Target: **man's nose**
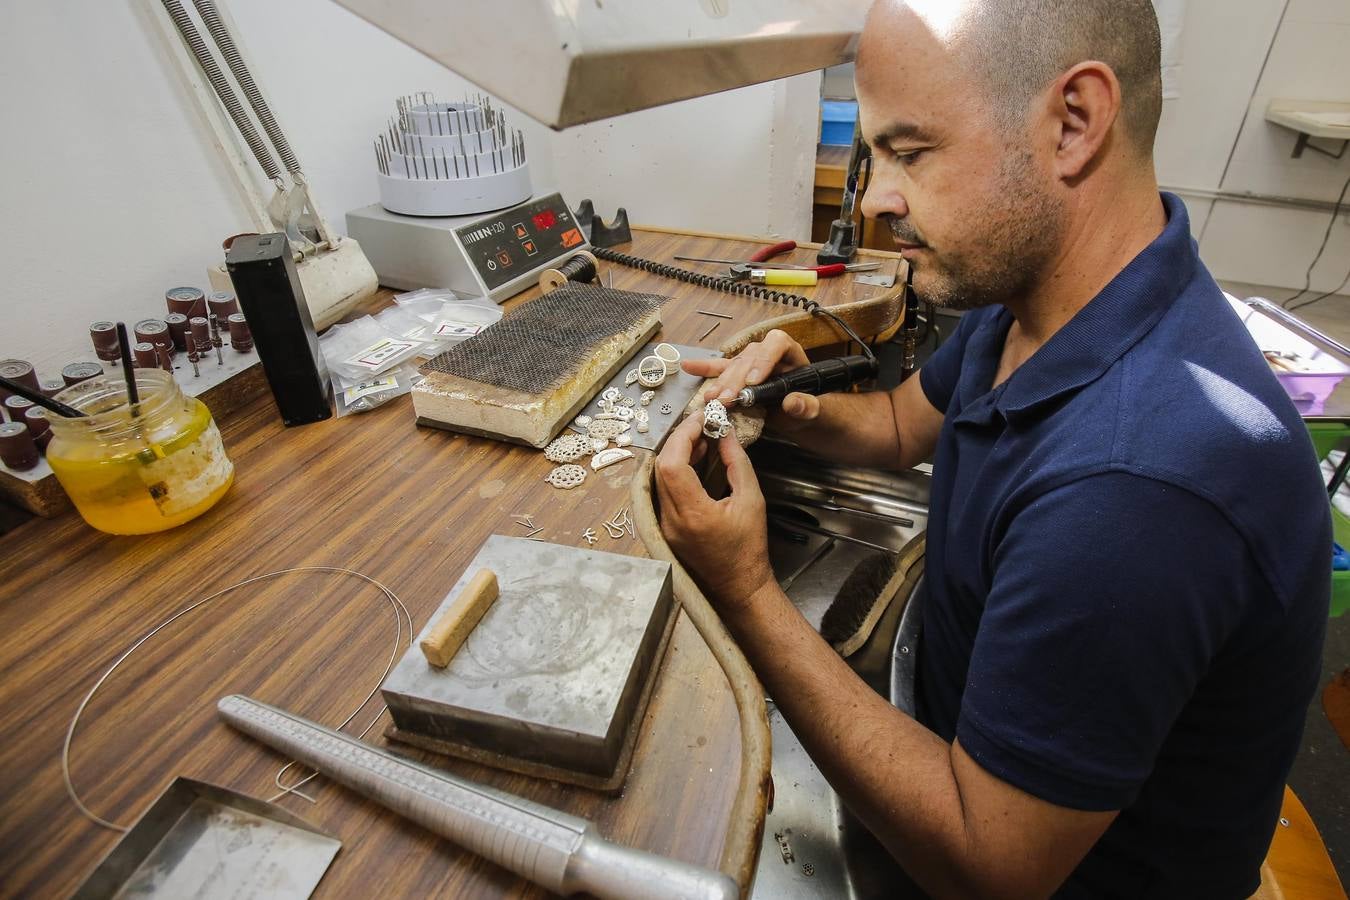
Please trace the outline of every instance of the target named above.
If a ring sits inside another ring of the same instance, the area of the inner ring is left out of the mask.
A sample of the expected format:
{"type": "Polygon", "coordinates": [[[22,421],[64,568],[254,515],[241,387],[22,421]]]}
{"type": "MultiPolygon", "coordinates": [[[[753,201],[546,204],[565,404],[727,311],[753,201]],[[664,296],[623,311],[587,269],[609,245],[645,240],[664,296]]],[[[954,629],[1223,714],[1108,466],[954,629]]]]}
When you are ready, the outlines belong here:
{"type": "Polygon", "coordinates": [[[874,219],[887,215],[903,218],[907,217],[909,213],[907,202],[895,179],[887,177],[874,166],[872,177],[861,202],[861,210],[865,217],[874,219]]]}

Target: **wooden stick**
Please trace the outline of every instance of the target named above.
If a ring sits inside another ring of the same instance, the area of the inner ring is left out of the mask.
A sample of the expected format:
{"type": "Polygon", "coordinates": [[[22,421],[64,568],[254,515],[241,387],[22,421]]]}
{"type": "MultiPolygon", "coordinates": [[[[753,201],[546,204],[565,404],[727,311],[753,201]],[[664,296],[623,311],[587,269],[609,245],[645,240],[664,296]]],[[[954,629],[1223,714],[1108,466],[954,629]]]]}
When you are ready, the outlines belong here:
{"type": "Polygon", "coordinates": [[[434,625],[419,645],[429,664],[439,669],[448,665],[487,610],[500,594],[497,578],[493,571],[485,568],[478,571],[461,591],[452,604],[434,625]]]}

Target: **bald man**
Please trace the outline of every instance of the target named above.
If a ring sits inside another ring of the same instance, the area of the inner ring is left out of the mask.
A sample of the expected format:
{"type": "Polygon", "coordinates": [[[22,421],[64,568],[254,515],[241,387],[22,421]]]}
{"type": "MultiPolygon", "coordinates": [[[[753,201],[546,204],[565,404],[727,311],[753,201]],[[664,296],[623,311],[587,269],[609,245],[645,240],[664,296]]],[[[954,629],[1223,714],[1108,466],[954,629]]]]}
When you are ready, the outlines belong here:
{"type": "MultiPolygon", "coordinates": [[[[1148,0],[881,1],[870,12],[856,67],[861,124],[876,164],[862,210],[889,223],[922,298],[969,313],[919,374],[891,392],[787,397],[769,426],[835,461],[902,469],[933,459],[922,639],[918,651],[917,721],[872,692],[806,622],[779,588],[768,565],[764,501],[749,460],[733,437],[709,446],[693,416],[671,435],[656,464],[663,532],[735,637],[797,735],[839,794],[926,892],[949,897],[1246,897],[1255,891],[1318,672],[1329,594],[1330,514],[1311,445],[1300,419],[1197,255],[1183,204],[1158,190],[1151,154],[1160,108],[1158,23],[1148,0]],[[730,495],[710,498],[691,467],[713,451],[727,466],[730,495]]],[[[715,378],[705,396],[731,399],[742,386],[807,362],[801,347],[774,331],[731,361],[686,362],[689,372],[715,378]]]]}

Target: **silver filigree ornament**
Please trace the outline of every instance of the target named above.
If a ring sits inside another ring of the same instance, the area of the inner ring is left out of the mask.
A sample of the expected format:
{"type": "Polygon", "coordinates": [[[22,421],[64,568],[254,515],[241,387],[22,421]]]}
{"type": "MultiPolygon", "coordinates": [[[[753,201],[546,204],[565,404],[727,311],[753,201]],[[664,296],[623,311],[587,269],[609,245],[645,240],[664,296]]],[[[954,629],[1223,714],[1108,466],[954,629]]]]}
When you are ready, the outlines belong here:
{"type": "Polygon", "coordinates": [[[568,464],[559,466],[551,471],[545,478],[546,482],[559,489],[569,490],[578,486],[584,482],[586,477],[586,469],[580,465],[568,464]]]}
{"type": "Polygon", "coordinates": [[[555,438],[544,450],[545,457],[551,462],[558,463],[571,463],[592,452],[590,441],[586,436],[568,433],[555,438]]]}
{"type": "Polygon", "coordinates": [[[719,440],[731,433],[732,428],[726,408],[718,399],[712,399],[704,406],[702,431],[704,436],[712,440],[719,440]]]}

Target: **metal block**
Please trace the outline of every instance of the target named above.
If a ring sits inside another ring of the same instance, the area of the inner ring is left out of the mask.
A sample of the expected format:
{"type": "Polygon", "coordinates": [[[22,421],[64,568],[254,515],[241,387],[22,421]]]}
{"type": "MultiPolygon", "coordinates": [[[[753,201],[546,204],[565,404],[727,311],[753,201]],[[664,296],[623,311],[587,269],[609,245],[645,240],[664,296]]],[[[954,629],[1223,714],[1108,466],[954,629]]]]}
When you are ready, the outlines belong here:
{"type": "MultiPolygon", "coordinates": [[[[645,434],[631,428],[628,433],[632,438],[632,446],[655,451],[659,449],[669,431],[681,420],[683,411],[695,393],[703,384],[705,379],[685,372],[681,368],[668,376],[663,384],[654,390],[654,399],[647,408],[649,415],[649,430],[645,434]],[[670,414],[661,414],[660,408],[667,403],[674,411],[670,414]]],[[[626,384],[627,372],[636,367],[643,358],[653,355],[658,342],[654,340],[635,353],[619,372],[597,391],[594,399],[598,399],[605,389],[613,387],[636,400],[646,389],[638,383],[626,384]]],[[[701,347],[675,344],[683,360],[722,358],[721,351],[701,347]]],[[[585,429],[573,424],[569,426],[574,433],[585,433],[585,429]]],[[[593,416],[596,410],[593,403],[582,411],[593,416]]]]}
{"type": "Polygon", "coordinates": [[[208,783],[177,777],[105,857],[73,896],[78,900],[101,898],[201,898],[207,900],[254,897],[301,900],[311,894],[342,844],[284,808],[208,783]]]}
{"type": "Polygon", "coordinates": [[[414,643],[382,685],[382,693],[399,731],[461,745],[516,760],[607,778],[615,772],[663,640],[673,606],[669,563],[504,536],[490,536],[431,619],[434,624],[478,570],[490,567],[498,576],[500,595],[445,669],[432,668],[414,643]]]}

